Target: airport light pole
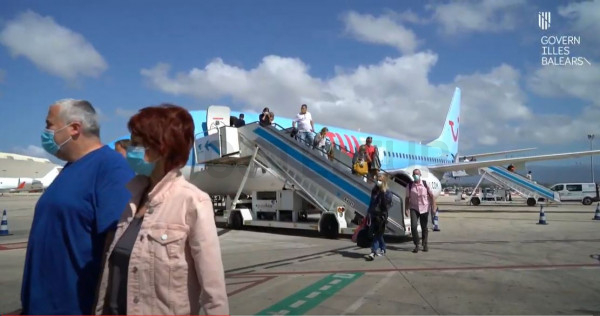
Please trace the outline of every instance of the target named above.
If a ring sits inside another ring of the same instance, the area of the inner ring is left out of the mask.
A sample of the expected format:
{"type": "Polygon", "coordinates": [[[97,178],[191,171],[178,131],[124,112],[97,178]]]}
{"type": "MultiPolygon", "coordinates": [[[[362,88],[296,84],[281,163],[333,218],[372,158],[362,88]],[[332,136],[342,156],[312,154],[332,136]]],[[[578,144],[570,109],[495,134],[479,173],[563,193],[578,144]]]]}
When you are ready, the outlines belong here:
{"type": "MultiPolygon", "coordinates": [[[[590,155],[591,163],[591,168],[592,182],[595,184],[594,168],[593,163],[593,155],[590,155]]],[[[589,134],[587,135],[590,142],[590,151],[593,150],[593,142],[595,135],[593,134],[589,134]]]]}

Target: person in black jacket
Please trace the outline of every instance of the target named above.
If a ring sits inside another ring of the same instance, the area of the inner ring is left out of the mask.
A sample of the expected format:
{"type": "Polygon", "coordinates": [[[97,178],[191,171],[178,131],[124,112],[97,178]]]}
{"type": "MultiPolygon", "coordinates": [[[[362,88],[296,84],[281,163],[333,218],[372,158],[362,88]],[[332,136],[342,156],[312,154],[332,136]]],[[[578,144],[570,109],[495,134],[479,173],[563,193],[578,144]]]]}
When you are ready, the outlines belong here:
{"type": "Polygon", "coordinates": [[[243,113],[241,114],[240,114],[238,119],[236,121],[234,125],[236,127],[241,127],[245,126],[245,121],[244,119],[245,117],[243,113]]]}
{"type": "Polygon", "coordinates": [[[271,125],[270,112],[269,108],[267,107],[266,106],[263,110],[263,111],[259,116],[259,124],[264,127],[269,126],[271,125]]]}
{"type": "Polygon", "coordinates": [[[381,174],[377,177],[377,181],[371,193],[371,198],[369,207],[367,214],[370,232],[373,236],[373,242],[371,248],[371,253],[365,258],[370,261],[374,259],[375,256],[381,256],[386,254],[386,245],[383,238],[388,217],[388,211],[392,204],[392,193],[388,188],[388,179],[385,174],[381,174]]]}

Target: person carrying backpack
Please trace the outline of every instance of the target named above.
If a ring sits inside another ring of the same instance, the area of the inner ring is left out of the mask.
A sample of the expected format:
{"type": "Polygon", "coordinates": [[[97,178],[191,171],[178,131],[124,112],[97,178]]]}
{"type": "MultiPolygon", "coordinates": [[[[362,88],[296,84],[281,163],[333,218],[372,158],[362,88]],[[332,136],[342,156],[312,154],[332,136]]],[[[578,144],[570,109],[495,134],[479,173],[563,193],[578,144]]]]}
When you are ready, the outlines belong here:
{"type": "Polygon", "coordinates": [[[373,237],[373,242],[371,248],[371,253],[365,258],[369,261],[373,261],[375,256],[381,256],[386,254],[386,245],[383,238],[388,217],[388,211],[392,204],[392,192],[388,188],[388,177],[384,174],[380,174],[376,183],[371,193],[371,198],[369,208],[367,212],[367,216],[370,222],[369,229],[373,237]]]}
{"type": "Polygon", "coordinates": [[[414,182],[409,183],[405,204],[408,208],[405,211],[405,216],[408,217],[410,212],[412,236],[415,247],[412,253],[418,253],[419,249],[419,238],[417,228],[420,221],[422,231],[423,247],[424,252],[428,252],[428,216],[430,208],[436,209],[436,203],[432,191],[427,185],[425,181],[421,180],[421,171],[418,169],[413,169],[413,176],[414,182]]]}

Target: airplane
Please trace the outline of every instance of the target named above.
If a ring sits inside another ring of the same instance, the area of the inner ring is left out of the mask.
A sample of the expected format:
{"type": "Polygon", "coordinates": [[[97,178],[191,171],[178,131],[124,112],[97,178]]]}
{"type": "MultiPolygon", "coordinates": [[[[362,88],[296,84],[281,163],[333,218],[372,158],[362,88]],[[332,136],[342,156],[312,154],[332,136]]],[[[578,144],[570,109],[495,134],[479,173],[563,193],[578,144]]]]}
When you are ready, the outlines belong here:
{"type": "Polygon", "coordinates": [[[47,188],[53,181],[63,168],[58,165],[48,172],[44,177],[40,178],[0,178],[0,192],[17,192],[26,191],[43,190],[47,188]]]}
{"type": "MultiPolygon", "coordinates": [[[[460,172],[477,174],[478,168],[489,166],[512,165],[519,166],[527,162],[581,157],[594,154],[600,154],[600,150],[563,153],[557,154],[475,161],[457,161],[460,123],[461,90],[457,87],[455,91],[440,135],[434,140],[425,144],[418,142],[401,140],[379,135],[356,131],[322,124],[315,118],[315,132],[320,131],[322,127],[327,127],[329,131],[327,135],[331,143],[341,146],[347,155],[351,156],[360,145],[365,143],[367,137],[372,136],[374,146],[378,147],[382,170],[393,176],[395,180],[405,184],[411,181],[413,169],[420,169],[424,180],[432,190],[435,197],[439,196],[442,190],[440,179],[447,173],[460,172]]],[[[185,177],[210,195],[235,195],[247,167],[243,165],[194,165],[194,150],[192,150],[187,165],[181,170],[185,177]]],[[[286,184],[285,180],[269,170],[268,166],[260,164],[251,171],[242,192],[249,195],[252,191],[272,191],[282,189],[286,184]]],[[[190,112],[195,124],[196,139],[207,136],[210,129],[215,127],[216,122],[229,126],[229,117],[207,117],[207,110],[195,110],[190,112]]],[[[286,128],[292,126],[292,119],[276,116],[274,123],[286,128]]],[[[246,122],[257,122],[260,114],[244,112],[246,122]]],[[[479,156],[489,156],[512,152],[524,151],[530,149],[518,149],[512,151],[481,154],[479,156]]],[[[123,139],[130,139],[128,135],[119,138],[108,144],[113,148],[116,141],[123,139]]],[[[239,117],[240,111],[229,111],[231,117],[239,117]]]]}

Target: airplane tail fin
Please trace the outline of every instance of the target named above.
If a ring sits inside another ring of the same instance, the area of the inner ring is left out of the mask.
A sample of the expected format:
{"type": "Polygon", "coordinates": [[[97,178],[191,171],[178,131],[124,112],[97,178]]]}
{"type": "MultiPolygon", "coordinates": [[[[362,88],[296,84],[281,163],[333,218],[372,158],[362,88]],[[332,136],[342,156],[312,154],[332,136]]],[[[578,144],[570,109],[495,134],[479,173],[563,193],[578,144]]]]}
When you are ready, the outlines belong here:
{"type": "Polygon", "coordinates": [[[44,189],[48,187],[58,175],[62,169],[64,167],[58,166],[48,172],[44,177],[37,179],[36,180],[40,181],[42,184],[44,189]]]}
{"type": "Polygon", "coordinates": [[[459,135],[460,116],[461,94],[460,88],[456,87],[444,124],[442,131],[438,138],[428,144],[430,146],[434,146],[442,149],[442,151],[452,156],[453,162],[457,158],[459,135]]]}

